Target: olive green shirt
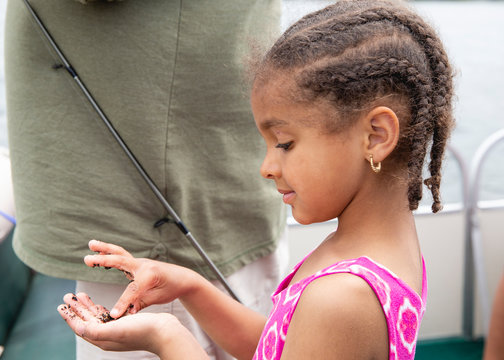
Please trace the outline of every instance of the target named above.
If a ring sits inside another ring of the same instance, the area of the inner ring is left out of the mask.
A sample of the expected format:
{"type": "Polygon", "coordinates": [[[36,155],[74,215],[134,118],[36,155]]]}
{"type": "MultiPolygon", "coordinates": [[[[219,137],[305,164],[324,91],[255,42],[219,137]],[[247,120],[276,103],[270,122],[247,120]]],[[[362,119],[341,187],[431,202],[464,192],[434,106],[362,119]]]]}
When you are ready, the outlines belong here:
{"type": "MultiPolygon", "coordinates": [[[[128,0],[117,2],[100,1],[83,4],[73,0],[30,0],[32,5],[63,52],[124,140],[188,228],[224,275],[229,275],[243,266],[272,252],[285,226],[284,208],[273,183],[260,177],[259,169],[265,149],[252,117],[244,74],[250,44],[266,44],[279,30],[280,0],[128,0]]],[[[81,259],[90,252],[87,246],[89,239],[97,239],[121,245],[137,257],[147,257],[186,266],[212,277],[202,260],[177,227],[170,222],[155,228],[154,223],[168,214],[93,110],[65,69],[52,68],[60,62],[36,26],[22,1],[10,0],[7,6],[5,51],[8,131],[17,218],[14,248],[20,259],[37,271],[53,276],[88,281],[115,282],[125,278],[120,271],[87,268],[81,259]]]]}

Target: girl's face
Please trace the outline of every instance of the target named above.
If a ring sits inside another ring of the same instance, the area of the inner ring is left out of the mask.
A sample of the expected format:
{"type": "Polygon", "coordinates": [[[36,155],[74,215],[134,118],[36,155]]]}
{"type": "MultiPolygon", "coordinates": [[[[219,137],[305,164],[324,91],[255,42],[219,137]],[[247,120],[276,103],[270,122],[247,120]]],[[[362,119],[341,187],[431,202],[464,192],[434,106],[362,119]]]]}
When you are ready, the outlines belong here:
{"type": "Polygon", "coordinates": [[[369,170],[362,152],[364,139],[359,132],[359,126],[354,126],[340,133],[328,134],[324,132],[323,122],[330,117],[336,116],[334,108],[325,101],[310,103],[292,100],[288,95],[292,85],[287,77],[280,77],[260,86],[254,86],[251,99],[252,108],[257,126],[266,143],[267,152],[260,171],[263,177],[274,180],[278,190],[283,196],[283,201],[291,206],[294,218],[302,224],[326,221],[339,216],[358,194],[365,170],[369,170]]]}

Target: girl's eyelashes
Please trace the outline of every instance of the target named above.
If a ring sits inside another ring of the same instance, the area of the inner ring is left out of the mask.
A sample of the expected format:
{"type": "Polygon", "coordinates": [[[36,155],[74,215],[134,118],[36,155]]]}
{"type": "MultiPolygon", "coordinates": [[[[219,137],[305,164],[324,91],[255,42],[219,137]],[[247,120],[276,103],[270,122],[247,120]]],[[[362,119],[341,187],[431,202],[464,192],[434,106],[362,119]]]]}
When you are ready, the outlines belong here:
{"type": "Polygon", "coordinates": [[[288,150],[293,143],[293,141],[289,141],[291,142],[284,143],[280,143],[275,146],[275,148],[280,148],[286,151],[288,150]]]}

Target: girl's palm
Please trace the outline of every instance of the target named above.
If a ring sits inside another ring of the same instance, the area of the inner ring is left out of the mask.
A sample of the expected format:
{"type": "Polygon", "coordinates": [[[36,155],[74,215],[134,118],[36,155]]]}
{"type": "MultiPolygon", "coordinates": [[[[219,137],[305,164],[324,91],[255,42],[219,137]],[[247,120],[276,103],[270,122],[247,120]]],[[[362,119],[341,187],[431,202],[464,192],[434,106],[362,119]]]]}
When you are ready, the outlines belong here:
{"type": "Polygon", "coordinates": [[[123,317],[117,320],[112,320],[103,306],[94,304],[86,293],[66,294],[64,298],[65,304],[59,306],[58,311],[75,333],[79,336],[105,350],[114,351],[148,350],[156,353],[160,345],[155,342],[156,336],[144,336],[155,332],[161,332],[168,337],[174,337],[184,335],[182,327],[176,318],[169,314],[162,314],[142,313],[123,317]]]}

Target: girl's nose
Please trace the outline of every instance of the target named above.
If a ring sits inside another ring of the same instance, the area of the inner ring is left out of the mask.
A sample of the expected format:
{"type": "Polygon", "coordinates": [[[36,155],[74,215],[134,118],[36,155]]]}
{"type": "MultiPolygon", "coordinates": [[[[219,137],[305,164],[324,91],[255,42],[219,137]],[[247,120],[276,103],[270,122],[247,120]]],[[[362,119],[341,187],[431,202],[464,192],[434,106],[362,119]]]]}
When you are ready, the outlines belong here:
{"type": "Polygon", "coordinates": [[[267,179],[274,179],[280,177],[281,172],[278,164],[273,158],[271,155],[266,154],[260,169],[261,176],[267,179]]]}

